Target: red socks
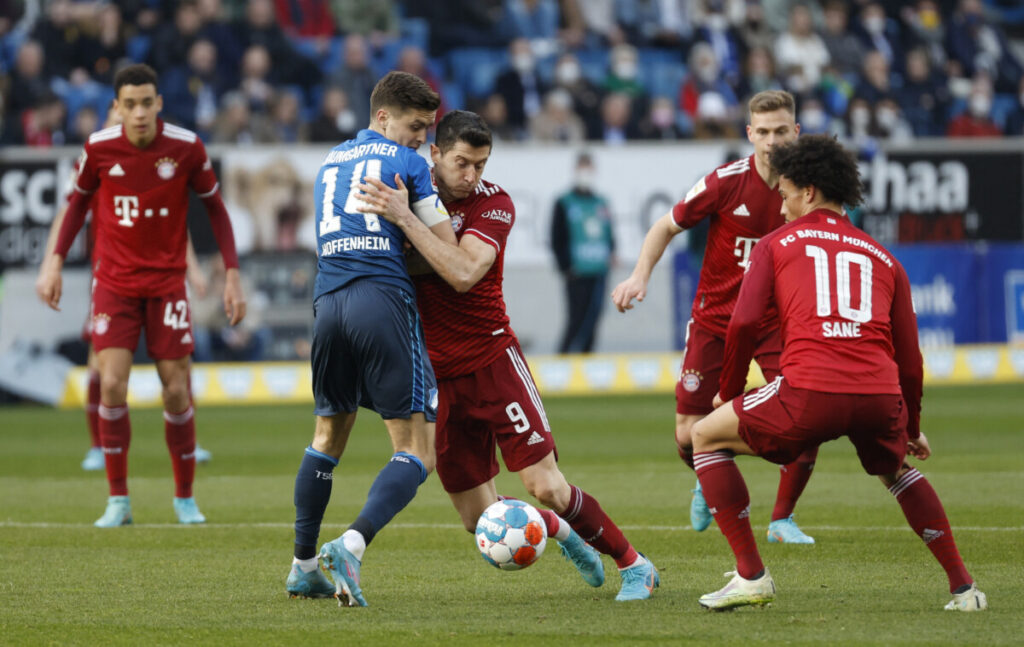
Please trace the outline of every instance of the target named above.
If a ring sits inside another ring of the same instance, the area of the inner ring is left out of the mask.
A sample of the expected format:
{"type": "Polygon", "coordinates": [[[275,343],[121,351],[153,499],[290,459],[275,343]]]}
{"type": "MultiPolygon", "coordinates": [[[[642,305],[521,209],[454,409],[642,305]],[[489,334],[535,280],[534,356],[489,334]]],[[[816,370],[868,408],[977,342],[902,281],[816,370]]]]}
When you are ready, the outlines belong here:
{"type": "Polygon", "coordinates": [[[949,579],[950,593],[963,586],[971,584],[973,580],[967,571],[958,550],[946,515],[940,500],[928,480],[915,469],[910,469],[895,483],[889,489],[900,505],[909,524],[916,534],[921,537],[946,572],[949,579]]]}
{"type": "Polygon", "coordinates": [[[558,513],[584,540],[602,553],[612,557],[619,568],[627,568],[636,561],[638,554],[615,524],[607,515],[596,500],[576,486],[570,485],[571,494],[569,504],[566,510],[558,513]]]}
{"type": "Polygon", "coordinates": [[[103,450],[109,487],[109,495],[114,496],[128,496],[127,481],[127,458],[131,435],[131,427],[127,404],[116,407],[106,407],[101,403],[98,408],[98,427],[101,444],[103,450]]]}
{"type": "Polygon", "coordinates": [[[100,400],[100,377],[98,371],[89,371],[88,375],[87,396],[87,402],[85,408],[87,423],[91,441],[91,447],[101,447],[99,428],[98,415],[100,400]]]}
{"type": "Polygon", "coordinates": [[[795,461],[780,468],[781,473],[775,506],[770,520],[774,521],[787,518],[792,514],[796,504],[811,476],[819,448],[816,446],[802,453],[795,461]]]}
{"type": "Polygon", "coordinates": [[[744,579],[753,579],[764,567],[758,552],[749,519],[749,496],[747,488],[730,452],[716,451],[695,453],[694,461],[704,497],[721,531],[729,542],[737,561],[737,571],[744,579]]]}
{"type": "Polygon", "coordinates": [[[192,496],[192,488],[195,470],[195,433],[194,410],[191,405],[183,412],[175,414],[164,411],[165,427],[165,438],[170,453],[175,482],[175,496],[179,498],[188,498],[192,496]]]}

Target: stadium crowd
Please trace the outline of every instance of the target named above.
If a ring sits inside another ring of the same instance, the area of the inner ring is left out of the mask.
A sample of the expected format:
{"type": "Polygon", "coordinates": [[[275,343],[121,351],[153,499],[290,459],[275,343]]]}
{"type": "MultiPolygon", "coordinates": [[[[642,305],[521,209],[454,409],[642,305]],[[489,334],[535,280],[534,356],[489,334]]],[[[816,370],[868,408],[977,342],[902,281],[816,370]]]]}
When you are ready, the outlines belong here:
{"type": "Polygon", "coordinates": [[[928,136],[1024,135],[1024,8],[1008,0],[917,0],[910,2],[858,0],[447,0],[439,3],[396,0],[125,0],[118,2],[58,0],[0,1],[0,142],[33,146],[78,144],[102,123],[115,70],[126,61],[146,61],[160,73],[165,119],[198,132],[209,143],[341,142],[368,124],[368,97],[376,81],[391,68],[421,75],[442,97],[442,111],[463,107],[481,112],[499,139],[537,142],[665,140],[738,136],[743,130],[745,100],[762,89],[788,89],[798,98],[798,118],[804,133],[836,133],[864,149],[881,139],[898,140],[928,136]]]}

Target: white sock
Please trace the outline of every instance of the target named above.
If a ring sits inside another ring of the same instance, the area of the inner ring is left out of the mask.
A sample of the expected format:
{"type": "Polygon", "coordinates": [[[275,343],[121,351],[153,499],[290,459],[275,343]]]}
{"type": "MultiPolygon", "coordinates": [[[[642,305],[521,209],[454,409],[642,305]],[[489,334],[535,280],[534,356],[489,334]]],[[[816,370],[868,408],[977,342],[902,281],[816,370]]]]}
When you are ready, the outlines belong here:
{"type": "Polygon", "coordinates": [[[293,564],[298,564],[303,573],[308,573],[318,569],[318,558],[316,557],[304,559],[293,558],[293,564]]]}
{"type": "Polygon", "coordinates": [[[362,534],[355,530],[349,529],[343,533],[341,538],[346,549],[356,557],[361,563],[366,547],[366,543],[362,534]]]}
{"type": "Polygon", "coordinates": [[[646,562],[646,559],[642,556],[638,554],[637,558],[628,566],[624,568],[618,569],[621,571],[637,566],[646,562]]]}
{"type": "Polygon", "coordinates": [[[571,534],[572,530],[568,523],[560,517],[555,515],[559,522],[558,530],[553,537],[555,539],[559,541],[565,541],[571,534]]]}

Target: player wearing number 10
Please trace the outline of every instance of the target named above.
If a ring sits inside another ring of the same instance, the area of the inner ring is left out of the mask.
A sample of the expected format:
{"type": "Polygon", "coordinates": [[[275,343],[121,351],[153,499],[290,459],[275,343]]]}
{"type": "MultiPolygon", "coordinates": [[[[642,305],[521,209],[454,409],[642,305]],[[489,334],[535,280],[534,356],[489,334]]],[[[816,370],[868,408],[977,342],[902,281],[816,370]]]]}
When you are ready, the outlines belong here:
{"type": "Polygon", "coordinates": [[[434,466],[435,379],[425,347],[412,284],[406,268],[403,245],[405,238],[399,228],[373,214],[361,214],[358,186],[364,177],[385,178],[391,183],[397,174],[411,187],[409,202],[416,215],[440,237],[455,242],[449,218],[434,188],[427,163],[417,152],[435,118],[440,98],[424,81],[408,73],[390,72],[378,82],[371,96],[372,123],[355,137],[328,152],[316,180],[318,274],[315,282],[312,363],[316,424],[313,442],[305,451],[296,479],[294,499],[296,508],[294,560],[285,586],[291,596],[326,597],[332,593],[350,605],[367,606],[360,587],[360,569],[364,550],[382,528],[409,503],[434,466]],[[324,512],[329,501],[334,469],[343,452],[360,406],[375,410],[384,420],[395,452],[374,481],[362,510],[343,536],[322,546],[320,557],[336,582],[333,587],[318,569],[316,545],[324,512]]]}
{"type": "Polygon", "coordinates": [[[738,562],[735,576],[725,588],[700,598],[701,605],[714,609],[769,602],[774,598],[775,586],[758,553],[749,521],[749,494],[732,457],[736,454],[756,455],[783,465],[805,450],[841,436],[849,437],[867,474],[878,475],[899,503],[910,526],[920,536],[946,571],[953,598],[945,609],[971,611],[987,608],[986,596],[978,591],[959,554],[943,506],[928,481],[905,461],[907,452],[922,461],[930,455],[929,444],[919,429],[923,368],[908,278],[902,267],[888,251],[850,223],[841,206],[861,203],[861,191],[855,158],[829,136],[815,134],[778,148],[772,154],[787,224],[764,237],[754,249],[727,332],[720,391],[713,404],[719,408],[694,426],[694,463],[706,499],[738,562]],[[768,385],[741,396],[761,317],[777,306],[782,330],[781,375],[768,385]]]}

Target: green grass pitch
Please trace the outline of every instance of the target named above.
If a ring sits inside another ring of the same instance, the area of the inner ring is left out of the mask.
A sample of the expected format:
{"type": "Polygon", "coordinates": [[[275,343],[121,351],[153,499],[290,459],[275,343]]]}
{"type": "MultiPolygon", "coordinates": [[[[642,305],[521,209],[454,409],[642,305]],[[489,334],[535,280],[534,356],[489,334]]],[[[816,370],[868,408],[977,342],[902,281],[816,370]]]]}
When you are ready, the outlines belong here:
{"type": "MultiPolygon", "coordinates": [[[[918,466],[941,495],[967,565],[989,597],[989,612],[957,615],[941,609],[949,598],[945,576],[922,542],[908,529],[897,504],[877,480],[863,474],[847,440],[824,445],[813,477],[797,511],[801,526],[819,542],[812,547],[769,545],[763,539],[777,483],[777,468],[755,458],[738,460],[752,494],[752,518],[765,561],[775,577],[779,595],[772,607],[717,614],[701,610],[696,598],[723,585],[734,562],[716,526],[699,535],[687,527],[692,473],[676,458],[672,436],[672,395],[547,400],[567,479],[593,494],[633,541],[661,569],[662,586],[647,603],[614,603],[619,581],[611,559],[604,558],[609,577],[603,589],[587,588],[552,543],[538,563],[523,572],[504,573],[484,564],[434,476],[368,550],[361,575],[369,609],[338,608],[333,600],[290,600],[283,591],[292,545],[294,474],[312,431],[311,407],[198,408],[200,443],[214,452],[213,463],[199,467],[195,495],[210,522],[203,528],[174,525],[172,477],[158,410],[134,410],[130,484],[136,526],[110,530],[93,529],[106,499],[105,477],[78,469],[87,441],[82,413],[30,407],[0,408],[0,644],[430,645],[707,644],[1021,644],[1024,634],[1024,392],[1020,385],[926,388],[924,425],[935,455],[918,466]]],[[[322,540],[334,539],[356,515],[372,479],[390,453],[385,431],[374,414],[363,412],[336,477],[322,540]]],[[[525,496],[517,477],[499,476],[499,492],[525,496]]]]}

